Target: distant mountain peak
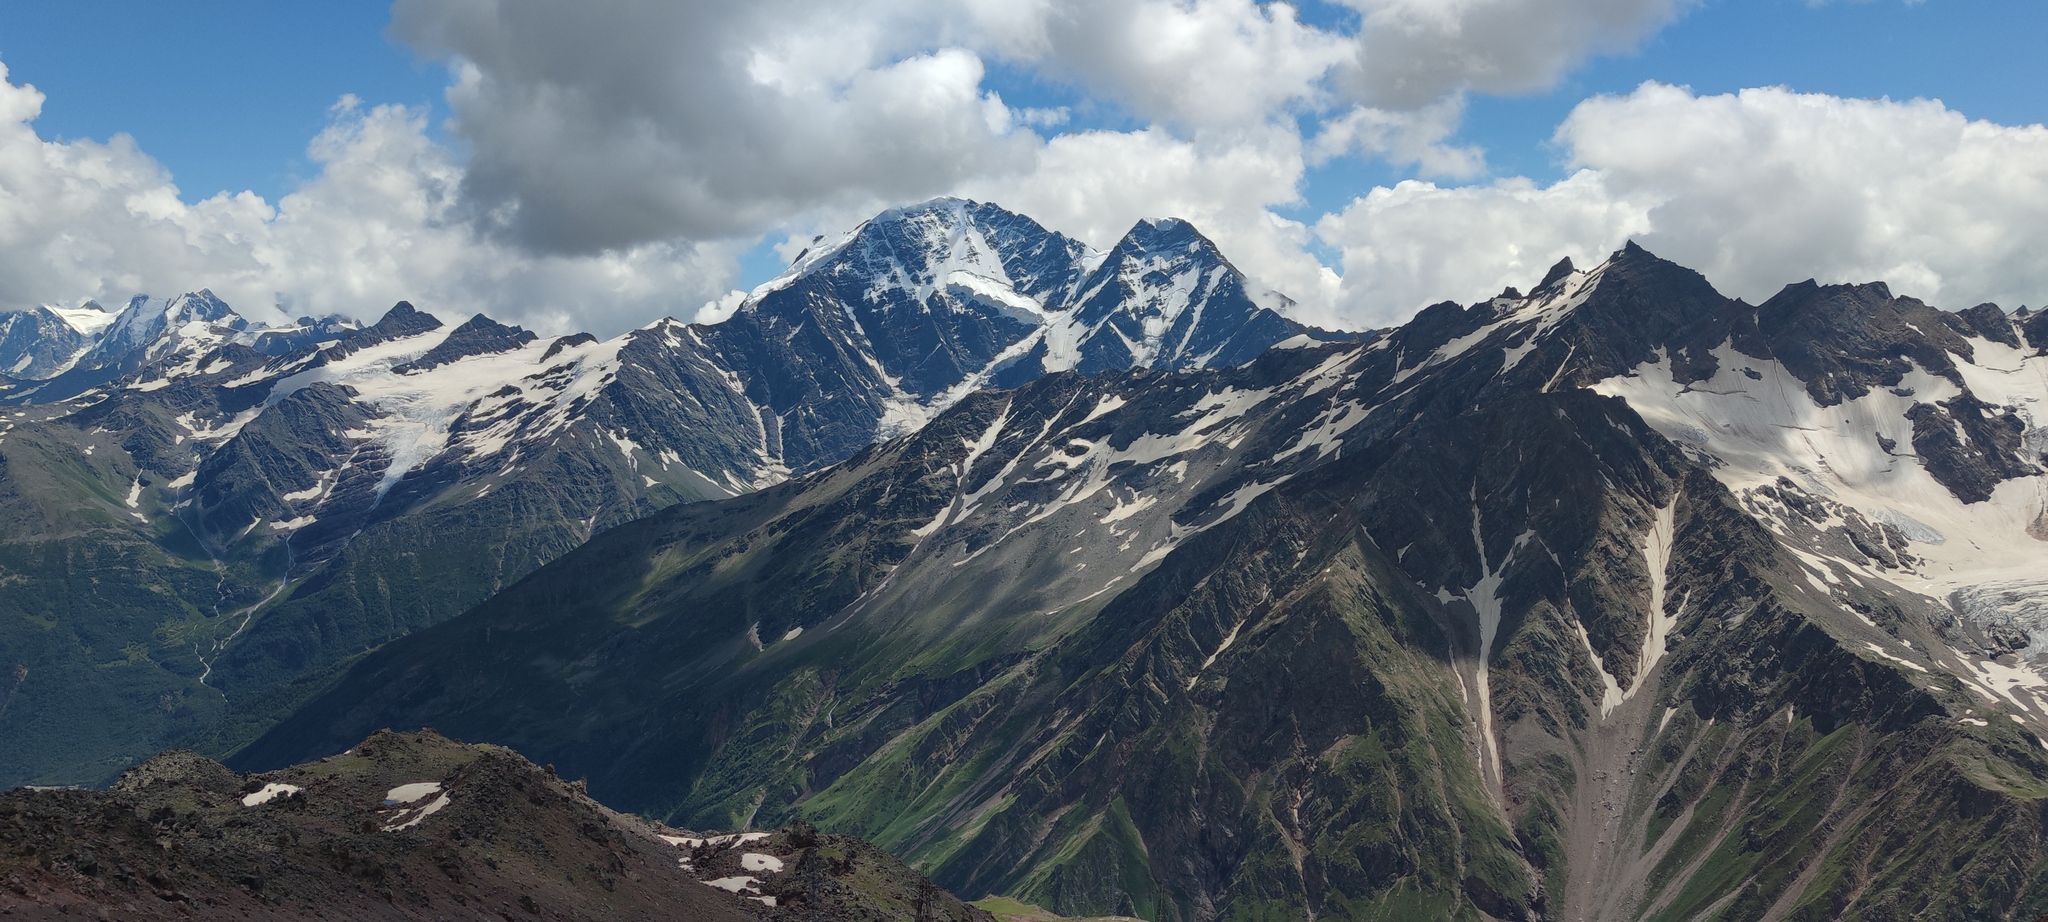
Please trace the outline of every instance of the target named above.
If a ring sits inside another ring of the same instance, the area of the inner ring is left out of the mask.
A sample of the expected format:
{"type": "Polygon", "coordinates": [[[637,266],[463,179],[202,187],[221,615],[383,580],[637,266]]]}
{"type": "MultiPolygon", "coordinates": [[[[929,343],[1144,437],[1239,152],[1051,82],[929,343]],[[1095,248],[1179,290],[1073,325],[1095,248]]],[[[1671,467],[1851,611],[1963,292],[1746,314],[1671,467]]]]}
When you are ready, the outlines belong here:
{"type": "Polygon", "coordinates": [[[1002,207],[960,198],[942,198],[885,211],[844,233],[815,237],[782,274],[751,292],[741,310],[756,310],[773,294],[814,275],[863,279],[874,287],[906,289],[921,303],[949,284],[959,282],[986,293],[1014,292],[1036,305],[1043,305],[1071,280],[1073,264],[1088,251],[1085,246],[1002,207]]]}
{"type": "Polygon", "coordinates": [[[1128,242],[1137,248],[1150,251],[1165,249],[1177,246],[1200,247],[1213,250],[1214,246],[1192,223],[1180,218],[1166,217],[1141,219],[1132,226],[1120,243],[1128,242]]]}

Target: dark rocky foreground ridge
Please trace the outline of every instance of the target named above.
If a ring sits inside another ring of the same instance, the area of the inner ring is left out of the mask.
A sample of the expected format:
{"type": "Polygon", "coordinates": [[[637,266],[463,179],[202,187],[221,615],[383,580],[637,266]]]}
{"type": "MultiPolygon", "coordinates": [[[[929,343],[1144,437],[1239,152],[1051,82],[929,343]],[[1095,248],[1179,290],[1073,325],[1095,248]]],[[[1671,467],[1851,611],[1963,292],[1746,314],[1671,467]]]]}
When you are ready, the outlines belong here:
{"type": "Polygon", "coordinates": [[[994,922],[994,916],[958,901],[879,849],[849,837],[820,835],[807,827],[750,835],[696,836],[607,810],[581,789],[501,747],[459,745],[432,733],[377,733],[343,754],[277,772],[245,777],[190,752],[168,751],[131,770],[109,791],[18,789],[0,796],[0,915],[9,918],[183,919],[686,920],[697,922],[800,920],[994,922]]]}
{"type": "Polygon", "coordinates": [[[1005,893],[1065,914],[1117,912],[1153,919],[2030,919],[2048,909],[2048,708],[2039,674],[2043,561],[2039,355],[2048,341],[2001,311],[1944,312],[1874,286],[1797,285],[1761,306],[1722,297],[1699,275],[1632,246],[1586,272],[1562,265],[1529,294],[1434,308],[1370,343],[1275,349],[1240,369],[1064,375],[967,397],[918,432],[744,498],[672,508],[606,533],[454,620],[382,647],[231,761],[257,767],[331,750],[369,726],[424,726],[509,744],[590,778],[595,796],[687,826],[805,821],[875,840],[959,891],[1005,893]]]}

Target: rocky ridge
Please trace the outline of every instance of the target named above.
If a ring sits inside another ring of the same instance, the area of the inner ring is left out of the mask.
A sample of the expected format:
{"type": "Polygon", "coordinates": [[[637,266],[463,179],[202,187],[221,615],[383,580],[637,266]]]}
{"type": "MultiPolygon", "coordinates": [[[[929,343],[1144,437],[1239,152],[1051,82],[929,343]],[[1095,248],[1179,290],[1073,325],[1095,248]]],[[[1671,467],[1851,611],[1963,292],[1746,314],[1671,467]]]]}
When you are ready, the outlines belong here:
{"type": "Polygon", "coordinates": [[[436,735],[378,733],[337,756],[261,776],[241,776],[189,752],[166,752],[125,773],[109,792],[17,789],[0,797],[0,914],[25,918],[87,917],[120,919],[201,918],[596,919],[685,918],[707,922],[814,918],[978,922],[992,918],[933,886],[914,871],[864,842],[800,827],[780,832],[705,837],[618,814],[587,798],[582,788],[501,748],[455,744],[436,735]],[[753,876],[743,888],[725,871],[744,869],[753,876]]]}

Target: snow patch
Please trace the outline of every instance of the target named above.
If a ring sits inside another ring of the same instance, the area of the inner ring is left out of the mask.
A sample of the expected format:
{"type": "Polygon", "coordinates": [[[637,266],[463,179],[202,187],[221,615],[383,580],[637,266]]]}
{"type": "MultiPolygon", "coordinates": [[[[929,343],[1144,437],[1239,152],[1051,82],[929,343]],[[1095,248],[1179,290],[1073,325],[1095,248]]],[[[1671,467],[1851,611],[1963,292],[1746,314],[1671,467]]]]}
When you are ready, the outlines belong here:
{"type": "Polygon", "coordinates": [[[414,811],[406,811],[412,814],[410,818],[403,821],[385,825],[383,831],[392,832],[410,828],[420,824],[425,818],[438,812],[443,809],[451,803],[450,796],[446,793],[442,793],[432,801],[414,811]]]}
{"type": "Polygon", "coordinates": [[[1497,570],[1488,563],[1483,535],[1480,509],[1475,496],[1472,506],[1472,534],[1482,571],[1481,579],[1460,594],[1476,611],[1480,640],[1475,670],[1477,708],[1483,752],[1482,768],[1489,785],[1489,791],[1497,800],[1504,776],[1493,728],[1493,711],[1491,703],[1489,667],[1491,654],[1502,619],[1502,600],[1498,594],[1506,573],[1512,566],[1519,552],[1535,535],[1534,530],[1519,535],[1497,570]]]}
{"type": "Polygon", "coordinates": [[[707,839],[706,844],[716,847],[735,847],[767,839],[770,834],[763,832],[751,832],[747,833],[737,833],[714,836],[707,839]]]}
{"type": "Polygon", "coordinates": [[[114,314],[94,307],[73,308],[51,307],[45,308],[78,332],[88,337],[95,336],[112,324],[118,316],[114,314]]]}
{"type": "Polygon", "coordinates": [[[780,873],[784,868],[784,863],[782,859],[774,856],[760,853],[748,852],[741,855],[741,867],[745,870],[772,873],[780,873]]]}
{"type": "Polygon", "coordinates": [[[1627,695],[1604,664],[1604,660],[1593,648],[1589,635],[1582,622],[1573,618],[1572,623],[1583,647],[1591,659],[1603,683],[1603,694],[1599,704],[1600,716],[1604,719],[1625,700],[1627,695]]]}
{"type": "Polygon", "coordinates": [[[383,802],[388,805],[393,804],[407,804],[415,802],[429,795],[441,791],[442,785],[438,782],[415,782],[398,786],[388,791],[383,802]]]}
{"type": "Polygon", "coordinates": [[[1643,552],[1651,583],[1651,597],[1647,620],[1647,636],[1642,647],[1641,662],[1623,698],[1631,697],[1641,689],[1651,671],[1662,658],[1678,616],[1667,612],[1666,588],[1671,548],[1674,536],[1674,502],[1656,510],[1653,527],[1644,539],[1643,552]]]}
{"type": "Polygon", "coordinates": [[[1927,668],[1886,651],[1883,647],[1876,643],[1865,641],[1864,645],[1870,652],[1899,665],[1924,674],[1930,672],[1927,668]]]}
{"type": "MultiPolygon", "coordinates": [[[[1786,544],[1822,593],[1841,583],[1838,572],[1885,581],[1941,602],[1957,598],[1970,615],[1996,614],[2014,598],[2034,597],[2048,567],[2048,543],[2030,535],[2048,512],[2048,477],[2036,475],[1999,482],[1988,501],[1965,504],[1937,482],[1912,452],[1913,408],[1958,397],[1964,391],[1947,378],[1914,366],[1895,387],[1881,387],[1832,407],[1817,406],[1803,383],[1776,361],[1749,357],[1725,343],[1713,351],[1719,369],[1711,379],[1682,386],[1673,381],[1668,363],[1648,363],[1594,385],[1596,392],[1625,399],[1645,421],[1691,455],[1708,459],[1717,478],[1740,498],[1786,478],[1810,494],[1897,528],[1908,540],[1913,562],[1902,568],[1881,570],[1863,558],[1826,557],[1786,544]]],[[[2031,446],[2048,410],[2048,358],[1973,338],[1974,359],[1953,358],[1959,376],[1976,397],[2026,422],[2031,446]]],[[[2037,620],[2018,610],[2008,612],[2035,636],[2029,654],[2048,649],[2048,606],[2037,620]]],[[[1990,690],[1980,668],[1938,663],[1985,692],[1990,690]]],[[[2025,664],[2002,668],[2027,677],[2021,686],[2042,680],[2025,664]]]]}
{"type": "Polygon", "coordinates": [[[273,782],[267,784],[260,790],[244,796],[240,801],[245,808],[258,806],[267,803],[280,796],[288,796],[296,794],[302,791],[301,787],[289,784],[273,782]]]}

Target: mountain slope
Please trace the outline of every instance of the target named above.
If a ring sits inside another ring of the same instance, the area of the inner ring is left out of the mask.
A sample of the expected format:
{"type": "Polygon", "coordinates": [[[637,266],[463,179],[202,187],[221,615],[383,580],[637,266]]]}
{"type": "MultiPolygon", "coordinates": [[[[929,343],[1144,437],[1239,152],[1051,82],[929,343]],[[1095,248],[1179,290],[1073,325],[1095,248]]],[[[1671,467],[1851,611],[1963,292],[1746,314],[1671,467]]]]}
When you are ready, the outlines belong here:
{"type": "Polygon", "coordinates": [[[825,470],[737,500],[673,508],[606,534],[457,619],[384,647],[235,758],[256,767],[324,750],[366,727],[428,725],[512,744],[588,773],[598,797],[688,823],[743,825],[800,815],[914,857],[955,890],[1003,892],[1063,914],[1118,912],[1150,918],[2024,918],[2048,908],[2048,734],[2028,587],[2000,588],[2048,562],[2031,407],[2042,378],[2024,331],[2001,313],[1947,314],[1879,289],[1799,285],[1760,307],[1721,297],[1702,277],[1631,246],[1589,272],[1562,265],[1528,295],[1433,308],[1369,344],[1272,350],[1243,369],[1051,376],[1013,391],[972,394],[920,431],[825,470]]]}

